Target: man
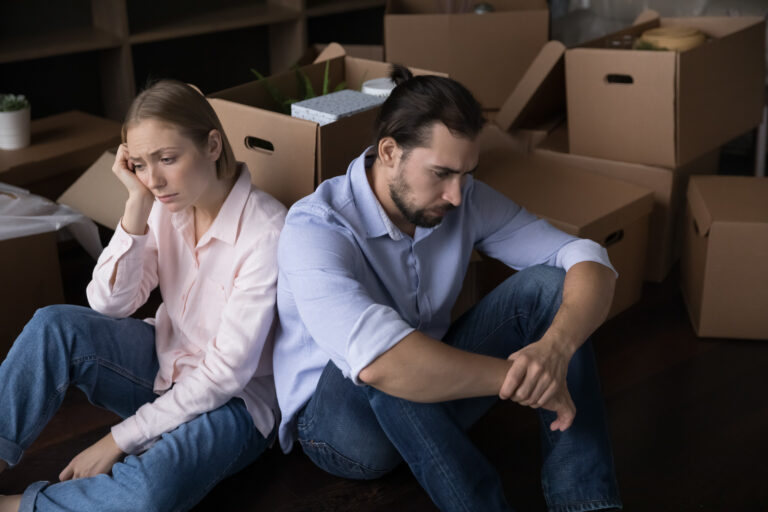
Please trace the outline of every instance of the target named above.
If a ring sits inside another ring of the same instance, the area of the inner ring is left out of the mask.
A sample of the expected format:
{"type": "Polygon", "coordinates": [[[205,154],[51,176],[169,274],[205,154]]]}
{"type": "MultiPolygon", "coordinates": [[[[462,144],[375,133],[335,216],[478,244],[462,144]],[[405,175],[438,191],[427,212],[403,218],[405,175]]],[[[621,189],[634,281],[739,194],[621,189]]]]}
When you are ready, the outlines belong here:
{"type": "Polygon", "coordinates": [[[377,123],[377,143],[350,164],[346,175],[326,181],[290,209],[279,244],[278,325],[273,363],[282,418],[279,441],[286,452],[297,438],[306,454],[322,469],[342,477],[366,479],[382,476],[404,459],[437,506],[444,510],[481,511],[510,510],[497,472],[464,433],[499,397],[538,409],[543,427],[543,491],[551,510],[593,510],[621,507],[594,360],[587,338],[606,317],[612,298],[615,276],[603,247],[556,230],[471,176],[479,162],[477,136],[484,124],[480,106],[463,86],[450,79],[430,76],[412,77],[406,69],[395,66],[392,77],[398,85],[382,107],[377,123]],[[452,325],[449,318],[474,248],[519,270],[452,325]]]}

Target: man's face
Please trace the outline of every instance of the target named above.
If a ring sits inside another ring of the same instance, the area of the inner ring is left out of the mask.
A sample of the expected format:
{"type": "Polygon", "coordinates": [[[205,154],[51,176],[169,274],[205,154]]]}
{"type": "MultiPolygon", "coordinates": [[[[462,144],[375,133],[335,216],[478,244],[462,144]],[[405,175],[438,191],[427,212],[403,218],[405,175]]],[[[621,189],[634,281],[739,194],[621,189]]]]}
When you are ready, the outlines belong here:
{"type": "Polygon", "coordinates": [[[410,223],[422,227],[434,227],[440,223],[447,212],[461,204],[462,188],[468,175],[472,173],[477,167],[479,151],[477,141],[455,136],[441,123],[434,123],[432,130],[431,139],[427,147],[416,147],[401,156],[394,176],[389,182],[390,197],[402,214],[410,223]]]}

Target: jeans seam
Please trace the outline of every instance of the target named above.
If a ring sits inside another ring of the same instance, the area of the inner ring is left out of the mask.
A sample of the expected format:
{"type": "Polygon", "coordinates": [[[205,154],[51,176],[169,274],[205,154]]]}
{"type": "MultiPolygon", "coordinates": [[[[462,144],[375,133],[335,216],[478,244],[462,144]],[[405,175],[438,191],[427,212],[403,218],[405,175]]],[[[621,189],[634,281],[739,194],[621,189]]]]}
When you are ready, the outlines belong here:
{"type": "Polygon", "coordinates": [[[33,441],[46,425],[49,420],[47,412],[49,411],[51,406],[55,399],[65,393],[69,385],[68,381],[67,383],[57,386],[55,391],[46,401],[43,411],[43,413],[35,424],[33,428],[27,436],[20,440],[20,446],[26,446],[27,442],[31,437],[33,441]]]}
{"type": "MultiPolygon", "coordinates": [[[[428,440],[417,423],[412,422],[415,428],[415,431],[421,439],[421,443],[426,446],[432,460],[437,462],[437,467],[451,491],[451,492],[458,503],[459,502],[464,511],[471,512],[471,510],[457,491],[456,486],[453,484],[454,480],[449,473],[448,469],[443,465],[441,458],[437,456],[432,449],[433,445],[428,440]]],[[[397,400],[401,410],[411,419],[413,418],[410,407],[403,407],[403,401],[397,400]]]]}
{"type": "Polygon", "coordinates": [[[127,378],[134,383],[146,387],[147,389],[154,390],[154,383],[145,380],[135,375],[131,372],[119,366],[112,363],[108,360],[94,355],[84,356],[71,360],[71,365],[78,365],[88,361],[95,361],[98,365],[111,370],[120,375],[127,378]]]}
{"type": "Polygon", "coordinates": [[[503,329],[512,321],[522,317],[526,318],[524,314],[516,313],[506,319],[497,326],[494,330],[490,332],[477,343],[470,347],[465,349],[469,351],[474,351],[480,346],[488,339],[496,335],[499,331],[503,329]]]}
{"type": "Polygon", "coordinates": [[[303,439],[299,438],[298,440],[303,450],[306,446],[313,447],[317,447],[331,451],[335,455],[344,460],[344,461],[352,466],[356,466],[362,468],[366,471],[369,471],[383,475],[389,472],[389,469],[382,469],[371,467],[365,464],[350,458],[339,452],[337,449],[327,442],[308,439],[303,439]]]}
{"type": "Polygon", "coordinates": [[[553,506],[548,503],[548,510],[555,512],[585,512],[588,510],[596,510],[592,507],[597,506],[603,508],[612,508],[621,507],[621,501],[615,498],[605,497],[606,498],[595,499],[583,501],[576,503],[561,505],[555,505],[553,506]]]}

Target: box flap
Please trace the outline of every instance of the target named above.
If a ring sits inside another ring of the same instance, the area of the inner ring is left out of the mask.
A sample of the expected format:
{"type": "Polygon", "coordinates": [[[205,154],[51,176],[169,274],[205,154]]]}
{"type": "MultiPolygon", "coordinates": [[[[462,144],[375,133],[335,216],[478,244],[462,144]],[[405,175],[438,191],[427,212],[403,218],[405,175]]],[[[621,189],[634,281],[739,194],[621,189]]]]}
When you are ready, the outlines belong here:
{"type": "Polygon", "coordinates": [[[115,229],[123,214],[125,205],[128,198],[128,191],[111,171],[115,160],[115,151],[105,151],[85,172],[82,176],[63,193],[58,200],[59,203],[72,207],[100,224],[110,229],[115,229]]]}
{"type": "Polygon", "coordinates": [[[558,41],[549,41],[544,45],[515,88],[502,106],[496,118],[495,122],[505,131],[515,128],[531,128],[557,117],[564,117],[565,111],[565,75],[564,60],[565,46],[558,41]]]}
{"type": "Polygon", "coordinates": [[[638,14],[633,23],[633,26],[641,25],[651,21],[659,19],[661,17],[657,11],[649,9],[645,9],[639,14],[638,14]]]}
{"type": "Polygon", "coordinates": [[[343,56],[347,54],[345,49],[338,43],[332,42],[327,45],[318,55],[314,60],[313,63],[317,63],[343,56]]]}
{"type": "Polygon", "coordinates": [[[692,176],[689,184],[688,195],[688,200],[700,234],[706,236],[715,222],[768,224],[768,178],[744,176],[692,176]]]}
{"type": "Polygon", "coordinates": [[[562,229],[574,235],[591,238],[603,244],[608,236],[651,212],[653,201],[652,193],[644,188],[628,183],[585,172],[561,163],[553,163],[533,155],[522,155],[513,150],[513,145],[504,145],[504,138],[511,140],[505,133],[493,133],[501,131],[496,127],[490,126],[482,131],[480,166],[477,172],[477,178],[489,184],[532,212],[546,218],[562,229]]]}

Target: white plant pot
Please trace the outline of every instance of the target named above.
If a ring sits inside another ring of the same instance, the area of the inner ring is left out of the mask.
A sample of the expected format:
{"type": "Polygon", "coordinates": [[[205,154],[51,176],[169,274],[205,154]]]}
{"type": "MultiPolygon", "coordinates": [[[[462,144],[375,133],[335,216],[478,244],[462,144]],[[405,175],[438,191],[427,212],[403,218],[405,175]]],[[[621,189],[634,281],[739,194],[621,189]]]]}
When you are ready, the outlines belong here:
{"type": "Polygon", "coordinates": [[[0,149],[5,150],[13,150],[23,148],[30,144],[30,131],[31,107],[20,110],[8,112],[0,112],[0,149]]]}

